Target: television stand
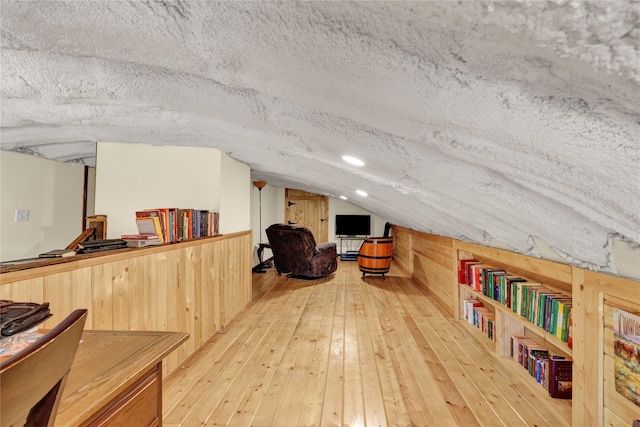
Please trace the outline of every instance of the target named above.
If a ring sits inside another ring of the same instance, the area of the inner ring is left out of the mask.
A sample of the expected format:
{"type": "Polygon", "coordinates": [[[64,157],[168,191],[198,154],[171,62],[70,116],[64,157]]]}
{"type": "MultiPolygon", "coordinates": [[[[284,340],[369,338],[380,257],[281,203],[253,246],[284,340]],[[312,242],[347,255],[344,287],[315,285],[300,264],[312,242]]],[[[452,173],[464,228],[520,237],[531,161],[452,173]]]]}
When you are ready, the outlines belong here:
{"type": "Polygon", "coordinates": [[[339,256],[342,261],[357,261],[358,253],[360,252],[356,251],[349,251],[349,250],[339,256]]]}
{"type": "Polygon", "coordinates": [[[364,242],[367,238],[367,236],[337,236],[340,241],[340,246],[339,255],[342,261],[356,261],[359,251],[360,247],[364,242]],[[344,250],[342,249],[344,244],[344,250]]]}

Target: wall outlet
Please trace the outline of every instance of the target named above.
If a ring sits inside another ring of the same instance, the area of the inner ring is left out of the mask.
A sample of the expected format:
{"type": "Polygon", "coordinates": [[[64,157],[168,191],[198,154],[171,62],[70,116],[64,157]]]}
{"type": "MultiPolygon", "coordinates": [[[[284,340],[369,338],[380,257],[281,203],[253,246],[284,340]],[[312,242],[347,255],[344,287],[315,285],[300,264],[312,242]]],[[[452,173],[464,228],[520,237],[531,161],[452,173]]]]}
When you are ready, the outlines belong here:
{"type": "Polygon", "coordinates": [[[21,209],[17,209],[15,212],[15,221],[18,222],[28,222],[29,220],[29,210],[21,209]]]}

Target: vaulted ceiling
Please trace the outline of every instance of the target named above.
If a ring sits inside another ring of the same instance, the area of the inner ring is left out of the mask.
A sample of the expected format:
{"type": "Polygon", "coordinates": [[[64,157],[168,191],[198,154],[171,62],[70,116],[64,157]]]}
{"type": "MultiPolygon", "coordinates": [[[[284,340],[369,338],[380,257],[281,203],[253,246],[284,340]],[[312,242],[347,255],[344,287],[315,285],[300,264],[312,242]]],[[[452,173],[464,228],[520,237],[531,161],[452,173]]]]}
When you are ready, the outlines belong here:
{"type": "Polygon", "coordinates": [[[565,1],[283,2],[145,1],[2,1],[1,20],[1,148],[57,160],[94,164],[96,141],[214,147],[251,166],[252,178],[333,196],[341,196],[397,225],[485,244],[498,241],[522,253],[537,255],[535,241],[547,242],[565,261],[598,270],[616,272],[611,243],[619,239],[640,248],[640,4],[636,1],[565,1]],[[351,166],[340,159],[345,153],[362,159],[366,166],[351,166]],[[355,195],[357,188],[368,192],[368,198],[355,195]]]}

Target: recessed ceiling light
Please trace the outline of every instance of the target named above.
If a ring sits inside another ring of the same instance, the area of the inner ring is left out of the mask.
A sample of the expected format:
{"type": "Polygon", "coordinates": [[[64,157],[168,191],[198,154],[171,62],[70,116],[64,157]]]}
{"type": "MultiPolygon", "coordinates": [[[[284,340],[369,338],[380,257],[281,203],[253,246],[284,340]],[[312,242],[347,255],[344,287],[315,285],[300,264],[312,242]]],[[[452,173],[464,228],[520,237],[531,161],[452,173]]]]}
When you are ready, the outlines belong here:
{"type": "Polygon", "coordinates": [[[363,161],[357,158],[351,156],[345,155],[341,158],[346,162],[356,166],[364,166],[365,164],[363,161]]]}
{"type": "Polygon", "coordinates": [[[341,194],[340,199],[344,200],[348,200],[349,199],[345,196],[342,195],[341,194]]]}
{"type": "Polygon", "coordinates": [[[362,190],[356,190],[356,193],[361,196],[366,197],[369,195],[364,191],[362,190]]]}

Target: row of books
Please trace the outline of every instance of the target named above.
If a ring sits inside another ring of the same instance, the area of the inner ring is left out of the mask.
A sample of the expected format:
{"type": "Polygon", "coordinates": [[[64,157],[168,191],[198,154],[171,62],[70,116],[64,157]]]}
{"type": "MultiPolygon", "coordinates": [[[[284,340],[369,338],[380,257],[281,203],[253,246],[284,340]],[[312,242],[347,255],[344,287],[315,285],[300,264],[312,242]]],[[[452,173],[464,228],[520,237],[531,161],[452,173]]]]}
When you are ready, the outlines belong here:
{"type": "Polygon", "coordinates": [[[459,260],[458,271],[458,277],[459,283],[468,285],[475,290],[509,308],[515,313],[548,332],[572,347],[572,298],[567,294],[550,289],[540,282],[533,282],[511,274],[506,271],[478,261],[473,259],[459,260]]]}
{"type": "Polygon", "coordinates": [[[464,319],[470,324],[474,325],[484,333],[491,340],[495,341],[495,314],[490,311],[478,300],[474,298],[468,298],[463,301],[464,319]]]}
{"type": "Polygon", "coordinates": [[[568,399],[572,399],[572,360],[561,356],[551,355],[547,349],[526,335],[513,335],[511,338],[511,357],[524,368],[525,368],[532,377],[547,390],[550,396],[554,398],[568,399]]]}
{"type": "Polygon", "coordinates": [[[154,233],[157,234],[162,243],[174,243],[183,240],[202,237],[219,235],[219,213],[206,210],[170,208],[158,208],[156,209],[147,209],[135,212],[137,225],[139,220],[148,221],[153,222],[154,233]],[[149,220],[145,220],[145,218],[152,218],[149,220]]]}

